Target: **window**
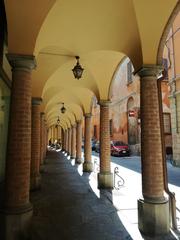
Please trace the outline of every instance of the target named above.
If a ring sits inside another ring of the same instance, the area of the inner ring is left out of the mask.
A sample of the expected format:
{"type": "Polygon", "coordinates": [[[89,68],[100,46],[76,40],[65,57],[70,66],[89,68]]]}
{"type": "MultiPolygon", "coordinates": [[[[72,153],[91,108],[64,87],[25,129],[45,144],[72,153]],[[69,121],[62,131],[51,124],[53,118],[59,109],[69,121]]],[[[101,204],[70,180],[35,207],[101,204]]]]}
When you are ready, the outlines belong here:
{"type": "Polygon", "coordinates": [[[130,62],[128,62],[127,67],[127,82],[129,85],[132,81],[132,63],[130,62]]]}
{"type": "Polygon", "coordinates": [[[165,57],[164,59],[163,57],[162,64],[164,68],[163,73],[162,71],[163,79],[168,80],[168,61],[165,57]]]}
{"type": "Polygon", "coordinates": [[[170,113],[163,113],[164,128],[164,133],[167,134],[171,134],[171,126],[170,117],[170,113]]]}

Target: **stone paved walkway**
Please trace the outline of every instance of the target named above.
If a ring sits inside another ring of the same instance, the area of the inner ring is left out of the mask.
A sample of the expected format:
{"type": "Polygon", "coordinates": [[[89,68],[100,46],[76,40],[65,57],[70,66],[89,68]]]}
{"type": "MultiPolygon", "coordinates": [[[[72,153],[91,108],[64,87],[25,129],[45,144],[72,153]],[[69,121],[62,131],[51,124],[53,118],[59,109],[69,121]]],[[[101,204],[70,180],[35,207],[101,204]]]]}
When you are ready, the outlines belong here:
{"type": "MultiPolygon", "coordinates": [[[[112,204],[110,192],[101,191],[100,198],[97,197],[92,190],[89,184],[89,174],[84,174],[80,176],[77,170],[77,167],[72,165],[70,160],[60,152],[53,151],[49,151],[46,159],[46,163],[44,166],[42,176],[42,185],[41,190],[31,193],[31,201],[34,207],[34,214],[32,223],[31,236],[31,240],[128,240],[132,239],[139,240],[138,238],[132,238],[121,222],[116,209],[112,204]]],[[[167,237],[159,238],[157,239],[177,239],[171,235],[167,237]]]]}

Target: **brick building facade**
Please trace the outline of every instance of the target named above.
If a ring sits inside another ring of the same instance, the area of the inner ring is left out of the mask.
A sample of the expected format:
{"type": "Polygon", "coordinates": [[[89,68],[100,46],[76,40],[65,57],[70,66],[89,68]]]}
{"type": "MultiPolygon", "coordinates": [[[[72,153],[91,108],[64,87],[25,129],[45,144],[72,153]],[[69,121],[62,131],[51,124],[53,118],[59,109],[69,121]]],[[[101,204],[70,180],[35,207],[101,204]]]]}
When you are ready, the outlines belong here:
{"type": "MultiPolygon", "coordinates": [[[[110,115],[109,119],[110,129],[110,134],[111,140],[121,140],[130,145],[131,151],[134,154],[140,154],[141,150],[140,141],[141,143],[141,128],[140,105],[140,79],[137,75],[133,76],[133,68],[132,64],[128,58],[126,58],[117,69],[115,74],[111,83],[110,92],[110,98],[112,102],[110,106],[110,115]]],[[[172,147],[171,131],[170,122],[170,105],[168,96],[169,94],[169,89],[168,82],[163,79],[161,83],[162,94],[163,112],[165,120],[165,128],[164,139],[166,148],[168,147],[172,147]]],[[[98,105],[96,99],[94,99],[93,116],[93,122],[92,133],[93,139],[99,140],[99,118],[100,114],[98,105]]]]}
{"type": "MultiPolygon", "coordinates": [[[[171,116],[172,141],[173,149],[173,157],[174,165],[180,166],[180,133],[179,135],[180,127],[180,44],[179,46],[180,38],[180,14],[179,12],[171,26],[168,36],[165,43],[163,56],[166,67],[165,77],[168,82],[169,88],[169,95],[168,97],[170,102],[171,116]]],[[[168,131],[168,127],[167,125],[167,129],[168,131]]]]}

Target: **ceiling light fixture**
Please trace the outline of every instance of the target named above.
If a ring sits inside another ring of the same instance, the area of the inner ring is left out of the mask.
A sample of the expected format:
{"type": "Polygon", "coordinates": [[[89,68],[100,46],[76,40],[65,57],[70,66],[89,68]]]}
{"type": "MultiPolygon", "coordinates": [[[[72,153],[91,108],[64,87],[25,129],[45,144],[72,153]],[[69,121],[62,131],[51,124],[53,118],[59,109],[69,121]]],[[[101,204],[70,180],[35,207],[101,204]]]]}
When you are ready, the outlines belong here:
{"type": "Polygon", "coordinates": [[[72,69],[74,76],[76,79],[80,79],[82,76],[83,70],[84,70],[81,66],[79,62],[80,57],[79,56],[75,56],[75,57],[77,61],[77,62],[73,69],[72,69]]]}

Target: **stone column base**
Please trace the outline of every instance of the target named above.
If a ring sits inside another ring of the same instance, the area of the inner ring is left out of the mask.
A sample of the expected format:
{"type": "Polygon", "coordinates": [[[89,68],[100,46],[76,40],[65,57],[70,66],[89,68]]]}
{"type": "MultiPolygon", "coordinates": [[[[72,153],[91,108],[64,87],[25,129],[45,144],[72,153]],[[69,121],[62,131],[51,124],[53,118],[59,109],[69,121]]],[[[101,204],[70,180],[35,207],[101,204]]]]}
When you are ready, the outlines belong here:
{"type": "Polygon", "coordinates": [[[93,163],[90,161],[85,161],[83,164],[83,172],[90,172],[88,173],[93,172],[93,163]]]}
{"type": "Polygon", "coordinates": [[[109,172],[104,172],[106,173],[98,173],[98,188],[101,189],[113,189],[113,174],[109,172]]]}
{"type": "Polygon", "coordinates": [[[75,157],[71,155],[70,159],[75,159],[75,157]]]}
{"type": "Polygon", "coordinates": [[[82,158],[76,158],[75,161],[76,164],[81,164],[82,162],[82,158]]]}
{"type": "Polygon", "coordinates": [[[139,199],[138,202],[138,226],[140,231],[144,234],[150,236],[155,236],[167,234],[170,230],[170,225],[169,206],[169,202],[167,199],[165,202],[159,203],[146,202],[146,200],[139,199]]]}
{"type": "Polygon", "coordinates": [[[39,175],[32,177],[31,176],[30,183],[30,189],[31,191],[38,190],[40,189],[41,185],[41,176],[39,173],[39,175]]]}
{"type": "Polygon", "coordinates": [[[28,239],[29,239],[30,235],[30,229],[31,219],[33,214],[33,210],[32,205],[28,205],[30,206],[26,209],[18,211],[10,211],[6,210],[0,211],[0,239],[9,240],[28,239]]]}

